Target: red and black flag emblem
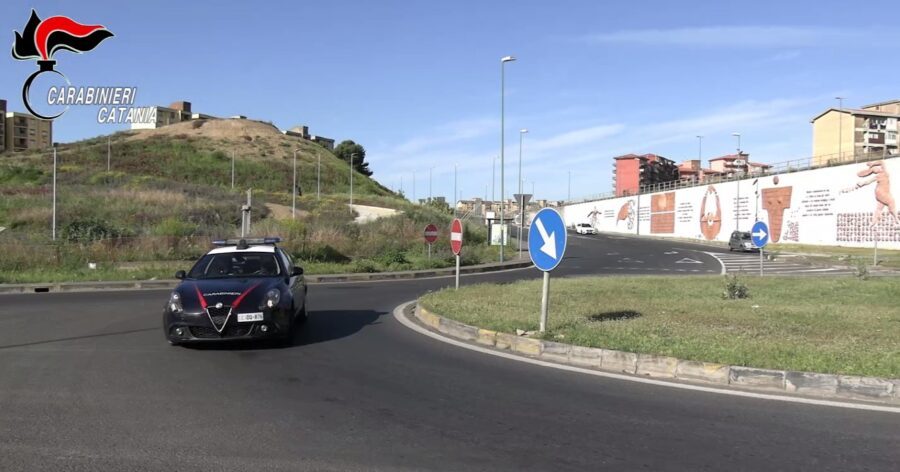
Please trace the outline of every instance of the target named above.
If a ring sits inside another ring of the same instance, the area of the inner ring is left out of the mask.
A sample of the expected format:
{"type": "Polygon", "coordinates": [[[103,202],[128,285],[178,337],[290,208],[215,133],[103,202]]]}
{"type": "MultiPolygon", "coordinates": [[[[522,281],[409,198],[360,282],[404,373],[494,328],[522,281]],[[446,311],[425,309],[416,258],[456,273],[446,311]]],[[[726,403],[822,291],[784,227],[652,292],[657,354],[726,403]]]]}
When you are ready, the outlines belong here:
{"type": "Polygon", "coordinates": [[[44,61],[51,60],[55,52],[59,50],[66,50],[78,53],[86,52],[95,48],[104,40],[115,35],[101,25],[84,25],[64,16],[56,16],[41,20],[33,9],[31,16],[22,33],[15,32],[15,40],[12,51],[12,55],[15,59],[22,60],[35,59],[44,61]]]}

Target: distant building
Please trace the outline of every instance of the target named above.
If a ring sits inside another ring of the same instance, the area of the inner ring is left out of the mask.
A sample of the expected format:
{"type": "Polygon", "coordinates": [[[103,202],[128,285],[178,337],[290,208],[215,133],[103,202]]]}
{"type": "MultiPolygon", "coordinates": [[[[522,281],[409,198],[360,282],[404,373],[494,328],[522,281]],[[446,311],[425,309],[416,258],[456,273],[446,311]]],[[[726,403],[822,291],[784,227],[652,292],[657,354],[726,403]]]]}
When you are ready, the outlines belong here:
{"type": "Polygon", "coordinates": [[[636,155],[635,153],[614,157],[614,184],[616,196],[632,195],[640,192],[640,187],[666,182],[679,180],[679,173],[678,168],[672,160],[654,154],[636,155]]]}
{"type": "Polygon", "coordinates": [[[697,183],[704,182],[709,178],[722,175],[722,173],[709,168],[703,168],[699,159],[683,161],[678,167],[679,171],[679,179],[685,182],[693,182],[697,183]]]}
{"type": "Polygon", "coordinates": [[[748,153],[742,152],[738,154],[727,155],[709,160],[711,170],[718,174],[730,177],[749,175],[759,175],[765,173],[771,166],[767,164],[750,162],[748,153]]]}
{"type": "Polygon", "coordinates": [[[218,117],[200,113],[192,113],[192,102],[182,101],[171,103],[168,107],[156,106],[151,108],[155,110],[155,121],[150,122],[132,123],[131,128],[136,130],[145,129],[155,129],[170,125],[193,120],[205,120],[218,119],[218,117]]]}
{"type": "Polygon", "coordinates": [[[309,132],[309,127],[305,125],[298,125],[282,132],[288,136],[298,137],[312,141],[324,147],[330,151],[333,151],[335,146],[335,140],[321,136],[311,135],[309,132]]]}
{"type": "Polygon", "coordinates": [[[900,154],[898,139],[900,132],[900,100],[892,100],[864,106],[860,109],[848,108],[830,108],[815,117],[811,121],[813,128],[813,165],[825,165],[854,159],[854,156],[868,154],[882,155],[886,157],[900,154]]]}
{"type": "Polygon", "coordinates": [[[5,100],[2,105],[4,119],[3,130],[3,150],[15,152],[48,149],[52,147],[52,121],[39,119],[29,114],[6,111],[6,105],[5,100]]]}

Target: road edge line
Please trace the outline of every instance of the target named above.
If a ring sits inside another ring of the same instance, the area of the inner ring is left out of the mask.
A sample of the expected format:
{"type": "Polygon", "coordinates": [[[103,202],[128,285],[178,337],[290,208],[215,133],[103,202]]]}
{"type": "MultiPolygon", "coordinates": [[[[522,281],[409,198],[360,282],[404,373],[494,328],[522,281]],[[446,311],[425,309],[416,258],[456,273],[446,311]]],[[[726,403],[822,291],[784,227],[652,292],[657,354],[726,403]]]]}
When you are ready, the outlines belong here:
{"type": "MultiPolygon", "coordinates": [[[[403,312],[410,306],[418,303],[415,299],[397,306],[393,311],[394,318],[407,328],[439,341],[466,349],[524,363],[593,376],[679,389],[765,400],[849,409],[872,411],[900,414],[900,407],[876,404],[844,402],[840,401],[754,392],[729,388],[717,388],[711,386],[677,382],[604,371],[547,361],[527,356],[528,351],[540,353],[540,345],[543,341],[480,329],[444,318],[429,312],[423,319],[418,316],[418,308],[413,315],[425,325],[437,329],[443,325],[469,328],[475,331],[465,330],[469,336],[475,335],[471,342],[479,342],[482,336],[489,337],[493,336],[496,342],[500,341],[501,334],[505,340],[527,340],[525,344],[515,351],[523,354],[515,354],[477,345],[451,337],[447,333],[433,331],[409,319],[403,312]]],[[[653,358],[670,359],[659,356],[648,356],[653,358]]],[[[763,370],[747,368],[747,370],[763,370]]]]}

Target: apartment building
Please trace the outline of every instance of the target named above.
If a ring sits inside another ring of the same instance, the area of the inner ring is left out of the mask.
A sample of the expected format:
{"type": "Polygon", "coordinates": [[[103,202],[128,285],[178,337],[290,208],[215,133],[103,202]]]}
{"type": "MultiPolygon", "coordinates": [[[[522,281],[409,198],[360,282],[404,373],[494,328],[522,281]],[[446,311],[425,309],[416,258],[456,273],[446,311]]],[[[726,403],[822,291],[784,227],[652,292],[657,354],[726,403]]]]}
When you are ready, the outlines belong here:
{"type": "Polygon", "coordinates": [[[5,115],[6,117],[7,101],[0,99],[0,153],[4,152],[6,148],[5,121],[6,122],[5,115]]]}
{"type": "Polygon", "coordinates": [[[735,177],[759,175],[764,174],[771,166],[767,164],[751,162],[749,159],[749,153],[741,152],[738,154],[727,155],[709,160],[710,170],[714,173],[730,177],[735,177]]]}
{"type": "Polygon", "coordinates": [[[320,136],[312,135],[309,132],[309,127],[306,125],[298,125],[282,132],[284,135],[303,138],[317,143],[330,151],[333,151],[335,146],[335,140],[333,139],[320,136]]]}
{"type": "Polygon", "coordinates": [[[29,114],[14,112],[5,112],[4,135],[4,150],[15,152],[34,150],[48,149],[52,147],[52,121],[42,120],[29,114]]]}
{"type": "Polygon", "coordinates": [[[830,108],[815,117],[811,121],[813,128],[813,165],[827,165],[845,161],[851,161],[858,156],[891,156],[900,154],[898,138],[900,131],[900,100],[892,100],[864,106],[860,108],[830,108]]]}
{"type": "Polygon", "coordinates": [[[213,119],[213,116],[192,113],[192,106],[190,102],[184,101],[179,101],[171,104],[167,107],[158,106],[152,107],[155,111],[156,119],[150,122],[132,123],[130,128],[135,130],[146,129],[154,129],[194,119],[213,119]]]}
{"type": "Polygon", "coordinates": [[[616,196],[621,196],[637,194],[643,186],[678,180],[679,176],[678,166],[671,160],[655,154],[636,155],[635,153],[614,157],[614,186],[616,196]]]}

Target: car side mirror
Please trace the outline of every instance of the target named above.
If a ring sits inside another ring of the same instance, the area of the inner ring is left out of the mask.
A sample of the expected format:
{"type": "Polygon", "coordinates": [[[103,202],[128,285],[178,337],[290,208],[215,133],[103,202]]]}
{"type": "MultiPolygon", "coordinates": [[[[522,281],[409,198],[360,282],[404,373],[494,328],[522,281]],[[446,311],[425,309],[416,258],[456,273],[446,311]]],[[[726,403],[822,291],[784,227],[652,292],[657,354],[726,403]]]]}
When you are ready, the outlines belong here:
{"type": "Polygon", "coordinates": [[[181,280],[185,278],[186,276],[186,274],[184,270],[178,270],[175,274],[175,278],[181,280]]]}
{"type": "Polygon", "coordinates": [[[294,276],[299,276],[303,275],[304,271],[302,267],[296,266],[295,266],[292,271],[291,275],[294,276]]]}

